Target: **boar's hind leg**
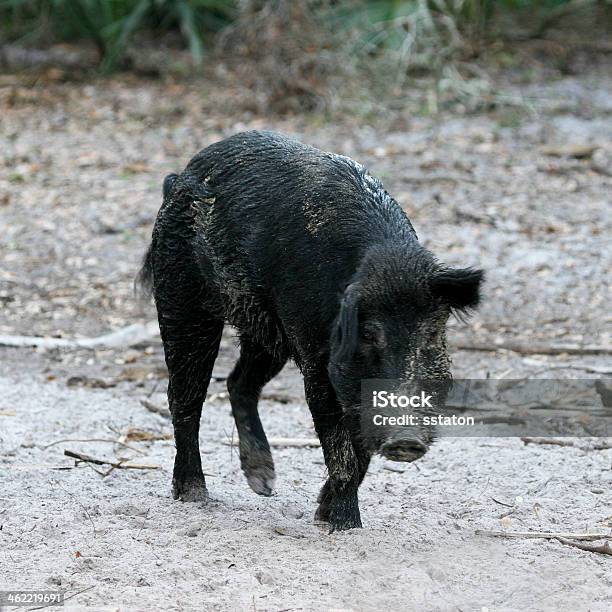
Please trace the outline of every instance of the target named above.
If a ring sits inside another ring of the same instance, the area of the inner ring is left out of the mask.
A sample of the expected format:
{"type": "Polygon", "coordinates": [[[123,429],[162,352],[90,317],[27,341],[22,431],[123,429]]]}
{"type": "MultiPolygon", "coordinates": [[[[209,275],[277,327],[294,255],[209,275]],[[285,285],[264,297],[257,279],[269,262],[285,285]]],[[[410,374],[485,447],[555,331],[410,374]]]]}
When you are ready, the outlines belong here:
{"type": "Polygon", "coordinates": [[[204,501],[207,497],[206,485],[202,469],[199,448],[199,428],[201,413],[217,353],[223,328],[223,320],[214,317],[197,304],[197,295],[191,295],[193,288],[172,287],[169,291],[157,289],[156,297],[161,333],[169,375],[168,396],[175,436],[176,452],[173,476],[173,498],[185,501],[204,501]]]}
{"type": "Polygon", "coordinates": [[[329,522],[330,532],[362,527],[358,503],[358,488],[362,478],[359,459],[349,431],[343,419],[343,413],[324,368],[304,368],[306,398],[313,417],[315,428],[321,443],[325,462],[330,476],[322,492],[323,508],[318,511],[315,518],[329,522]]]}
{"type": "Polygon", "coordinates": [[[287,359],[273,355],[257,343],[244,336],[241,339],[241,350],[240,357],[228,379],[228,388],[232,409],[238,432],[241,467],[251,489],[259,495],[270,496],[273,492],[275,477],[274,465],[269,445],[258,414],[258,401],[261,390],[266,383],[279,373],[287,359]]]}

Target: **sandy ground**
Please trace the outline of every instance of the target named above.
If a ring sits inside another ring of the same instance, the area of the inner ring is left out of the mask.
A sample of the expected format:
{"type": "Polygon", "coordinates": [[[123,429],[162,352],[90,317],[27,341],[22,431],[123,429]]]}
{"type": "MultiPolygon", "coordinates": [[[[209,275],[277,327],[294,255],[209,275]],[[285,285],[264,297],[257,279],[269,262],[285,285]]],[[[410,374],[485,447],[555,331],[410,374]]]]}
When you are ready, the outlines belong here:
{"type": "MultiPolygon", "coordinates": [[[[205,506],[173,502],[169,496],[173,441],[129,442],[131,449],[112,442],[131,426],[158,434],[172,433],[168,420],[143,408],[143,398],[163,407],[166,381],[160,344],[154,341],[128,349],[87,351],[0,349],[0,589],[60,589],[66,592],[68,608],[203,610],[608,610],[612,608],[612,559],[545,540],[496,539],[474,533],[481,529],[612,532],[611,451],[525,445],[518,439],[443,439],[421,461],[407,466],[375,460],[360,493],[364,529],[330,535],[312,522],[317,491],[326,476],[320,449],[275,448],[279,491],[273,498],[259,498],[246,486],[235,450],[221,442],[234,431],[222,380],[212,383],[203,416],[201,442],[212,502],[205,506]],[[64,449],[159,466],[156,470],[115,470],[106,477],[63,456],[64,449]]],[[[158,206],[162,176],[183,166],[200,147],[239,129],[268,127],[294,133],[310,143],[352,156],[368,165],[407,210],[422,240],[449,264],[480,265],[489,273],[484,306],[468,324],[453,324],[450,340],[609,346],[610,197],[612,185],[612,85],[609,66],[594,66],[592,73],[519,89],[531,109],[470,117],[404,118],[384,129],[352,124],[322,125],[320,119],[265,120],[251,115],[233,117],[211,112],[211,93],[194,86],[111,80],[90,84],[22,83],[18,77],[6,78],[0,88],[0,249],[0,333],[73,337],[94,335],[153,317],[152,307],[135,303],[130,288],[158,206]],[[586,145],[594,149],[577,157],[566,148],[586,145]]],[[[611,374],[610,356],[554,356],[454,351],[456,377],[587,376],[611,374]]],[[[298,373],[289,366],[266,390],[261,412],[268,436],[313,437],[298,373]]],[[[215,372],[222,379],[235,361],[235,344],[228,329],[215,372]]]]}
{"type": "MultiPolygon", "coordinates": [[[[477,529],[610,532],[610,450],[586,453],[578,449],[524,445],[517,439],[443,439],[417,464],[404,466],[375,460],[359,496],[365,529],[329,535],[312,521],[316,495],[325,473],[320,449],[275,449],[279,490],[274,498],[259,498],[246,486],[235,450],[220,441],[233,433],[227,401],[213,399],[204,413],[201,438],[204,468],[213,500],[206,506],[171,501],[169,487],[174,450],[172,442],[130,443],[144,454],[109,444],[72,441],[43,447],[64,438],[114,438],[131,425],[155,433],[169,433],[168,420],[145,410],[138,401],[114,390],[68,389],[62,382],[5,377],[0,380],[2,404],[16,408],[16,417],[3,417],[0,498],[2,588],[63,589],[68,595],[88,589],[67,603],[100,609],[309,610],[332,609],[369,610],[609,610],[612,605],[612,571],[609,558],[542,540],[502,540],[474,534],[477,529]],[[135,462],[161,466],[157,471],[116,470],[105,478],[86,466],[59,470],[73,464],[62,455],[65,448],[103,457],[130,457],[135,462]]],[[[286,405],[264,400],[262,410],[264,425],[270,436],[312,437],[310,418],[302,397],[286,405]]],[[[280,393],[295,385],[291,369],[270,386],[280,393]]]]}

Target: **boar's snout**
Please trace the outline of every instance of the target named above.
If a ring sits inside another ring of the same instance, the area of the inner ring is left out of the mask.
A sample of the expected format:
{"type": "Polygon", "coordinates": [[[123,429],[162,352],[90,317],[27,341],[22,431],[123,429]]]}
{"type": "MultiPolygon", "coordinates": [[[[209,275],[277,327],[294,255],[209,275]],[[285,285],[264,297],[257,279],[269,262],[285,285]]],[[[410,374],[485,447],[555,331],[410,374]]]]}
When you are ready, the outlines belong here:
{"type": "Polygon", "coordinates": [[[423,442],[415,438],[403,438],[387,441],[381,446],[379,452],[384,457],[389,460],[401,462],[411,462],[417,460],[427,452],[428,448],[423,442]]]}

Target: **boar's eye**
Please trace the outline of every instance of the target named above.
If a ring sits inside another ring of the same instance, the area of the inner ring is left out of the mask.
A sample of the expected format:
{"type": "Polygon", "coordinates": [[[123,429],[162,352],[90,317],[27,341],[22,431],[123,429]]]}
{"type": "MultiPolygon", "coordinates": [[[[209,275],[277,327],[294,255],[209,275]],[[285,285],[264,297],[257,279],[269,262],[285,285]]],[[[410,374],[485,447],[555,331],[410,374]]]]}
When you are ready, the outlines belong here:
{"type": "Polygon", "coordinates": [[[371,321],[364,323],[361,334],[363,341],[377,348],[384,348],[386,345],[386,339],[383,326],[377,322],[371,321]]]}

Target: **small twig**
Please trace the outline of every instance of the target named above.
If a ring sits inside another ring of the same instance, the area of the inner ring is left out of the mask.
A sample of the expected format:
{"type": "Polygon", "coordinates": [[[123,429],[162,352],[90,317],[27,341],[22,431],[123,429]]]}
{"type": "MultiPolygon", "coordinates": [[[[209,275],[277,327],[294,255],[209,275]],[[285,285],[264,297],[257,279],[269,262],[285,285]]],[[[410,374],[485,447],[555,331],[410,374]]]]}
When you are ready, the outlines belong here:
{"type": "Polygon", "coordinates": [[[91,585],[93,586],[88,587],[69,596],[64,598],[64,601],[66,601],[77,596],[94,588],[95,586],[96,585],[91,585]]]}
{"type": "Polygon", "coordinates": [[[521,437],[521,441],[523,441],[525,445],[531,444],[552,445],[560,446],[565,447],[576,447],[576,444],[571,440],[563,440],[551,438],[527,437],[521,437]]]}
{"type": "MultiPolygon", "coordinates": [[[[608,368],[591,365],[564,364],[562,365],[551,365],[531,372],[529,376],[522,377],[515,380],[528,380],[543,373],[556,370],[577,370],[584,371],[589,373],[608,374],[612,373],[612,369],[608,368]]],[[[544,362],[537,362],[533,359],[533,363],[527,363],[527,357],[524,361],[525,365],[539,365],[544,362]]],[[[502,378],[501,376],[497,378],[502,378]]]]}
{"type": "MultiPolygon", "coordinates": [[[[314,447],[320,447],[320,441],[315,438],[271,438],[268,440],[270,447],[293,447],[297,448],[314,447]]],[[[235,446],[235,442],[230,438],[225,438],[221,440],[224,445],[235,446]]]]}
{"type": "Polygon", "coordinates": [[[166,418],[171,418],[170,410],[162,406],[159,406],[151,401],[147,399],[141,399],[140,402],[147,410],[153,413],[158,414],[166,418]]]}
{"type": "MultiPolygon", "coordinates": [[[[96,585],[91,585],[93,586],[88,587],[69,596],[64,598],[63,600],[64,602],[72,598],[77,596],[94,588],[95,586],[96,585]]],[[[55,604],[51,603],[45,605],[33,608],[29,608],[29,611],[34,612],[32,611],[39,610],[40,610],[51,606],[55,604]]]]}
{"type": "Polygon", "coordinates": [[[106,465],[110,466],[114,469],[137,469],[141,470],[152,469],[159,469],[161,466],[144,464],[128,464],[122,461],[116,462],[105,460],[97,459],[88,455],[65,449],[64,451],[64,455],[75,459],[78,461],[99,465],[106,465]]]}
{"type": "Polygon", "coordinates": [[[515,513],[518,509],[518,508],[519,507],[515,506],[513,507],[507,511],[503,512],[499,517],[500,520],[508,517],[515,513]]]}
{"type": "Polygon", "coordinates": [[[511,538],[522,538],[533,539],[535,538],[550,539],[566,538],[576,540],[593,541],[609,537],[609,534],[595,533],[596,534],[584,533],[555,533],[532,531],[534,532],[513,532],[499,531],[478,530],[474,531],[476,535],[483,535],[492,537],[511,538]]]}
{"type": "Polygon", "coordinates": [[[612,447],[612,442],[603,441],[599,442],[594,442],[582,448],[585,450],[604,450],[611,449],[612,447]]]}
{"type": "Polygon", "coordinates": [[[74,469],[74,465],[64,464],[50,464],[38,463],[40,464],[32,463],[25,463],[21,464],[16,464],[12,465],[11,470],[24,471],[39,469],[60,470],[69,470],[74,469]]]}
{"type": "Polygon", "coordinates": [[[400,473],[404,473],[405,471],[405,469],[400,468],[390,465],[385,465],[383,468],[383,469],[391,472],[400,473]]]}
{"type": "Polygon", "coordinates": [[[160,378],[156,379],[152,388],[148,394],[147,395],[147,399],[150,399],[157,389],[160,383],[160,378]]]}
{"type": "Polygon", "coordinates": [[[94,522],[88,510],[76,496],[65,488],[62,485],[59,481],[56,481],[56,484],[73,499],[81,506],[92,525],[93,533],[95,539],[96,536],[96,530],[94,522]]]}
{"type": "Polygon", "coordinates": [[[159,328],[156,321],[151,321],[143,324],[134,324],[101,336],[90,338],[73,339],[44,337],[0,335],[0,346],[12,347],[16,348],[37,347],[49,349],[64,348],[69,350],[84,349],[95,349],[103,347],[114,348],[122,348],[128,346],[133,346],[150,340],[159,334],[159,328]]]}
{"type": "Polygon", "coordinates": [[[449,174],[435,174],[427,175],[406,175],[402,176],[402,181],[408,183],[431,183],[442,182],[465,183],[474,183],[475,181],[472,177],[449,174]]]}
{"type": "Polygon", "coordinates": [[[151,507],[149,507],[146,512],[145,516],[144,516],[142,524],[137,535],[135,539],[138,540],[143,529],[149,514],[151,507]]]}
{"type": "Polygon", "coordinates": [[[590,158],[595,151],[597,150],[598,146],[590,145],[568,144],[570,145],[546,146],[540,147],[540,152],[545,155],[556,157],[573,157],[579,159],[590,158]]]}
{"type": "Polygon", "coordinates": [[[612,448],[612,442],[604,441],[594,441],[585,445],[578,444],[574,441],[570,440],[552,438],[530,437],[521,437],[521,439],[526,445],[529,444],[553,445],[565,447],[574,447],[583,450],[606,450],[612,448]]]}
{"type": "Polygon", "coordinates": [[[515,507],[515,504],[512,504],[500,501],[491,496],[491,498],[494,502],[498,504],[506,507],[513,508],[515,507]]]}
{"type": "Polygon", "coordinates": [[[98,465],[111,465],[111,463],[107,461],[101,460],[96,459],[92,457],[81,453],[75,452],[65,449],[64,451],[64,455],[78,460],[83,462],[92,463],[98,465]]]}
{"type": "Polygon", "coordinates": [[[559,536],[554,539],[556,539],[563,544],[577,548],[585,551],[608,555],[612,555],[612,548],[607,540],[602,544],[585,544],[567,539],[559,536]]]}
{"type": "Polygon", "coordinates": [[[297,398],[287,395],[279,393],[266,393],[262,394],[260,399],[265,400],[272,401],[284,404],[287,404],[300,401],[297,398]]]}
{"type": "Polygon", "coordinates": [[[501,350],[505,350],[525,355],[558,355],[562,354],[581,355],[589,355],[612,354],[612,347],[591,345],[587,346],[571,345],[560,345],[556,346],[546,345],[542,345],[522,344],[518,342],[486,343],[476,343],[458,342],[453,344],[453,347],[459,350],[472,351],[495,352],[501,350]]]}
{"type": "Polygon", "coordinates": [[[110,443],[117,444],[141,454],[146,454],[146,453],[137,448],[119,440],[102,438],[75,439],[74,438],[70,439],[63,439],[55,441],[49,444],[45,445],[40,448],[47,449],[53,446],[61,443],[70,442],[95,442],[110,443]]]}
{"type": "Polygon", "coordinates": [[[124,442],[127,440],[132,440],[138,442],[149,442],[173,439],[174,435],[171,433],[164,433],[156,434],[134,427],[129,427],[126,431],[119,436],[119,441],[124,442]]]}
{"type": "Polygon", "coordinates": [[[114,472],[114,467],[110,467],[109,469],[104,471],[100,470],[95,467],[90,463],[86,463],[85,466],[92,470],[99,475],[103,477],[107,477],[113,470],[114,472]]]}

